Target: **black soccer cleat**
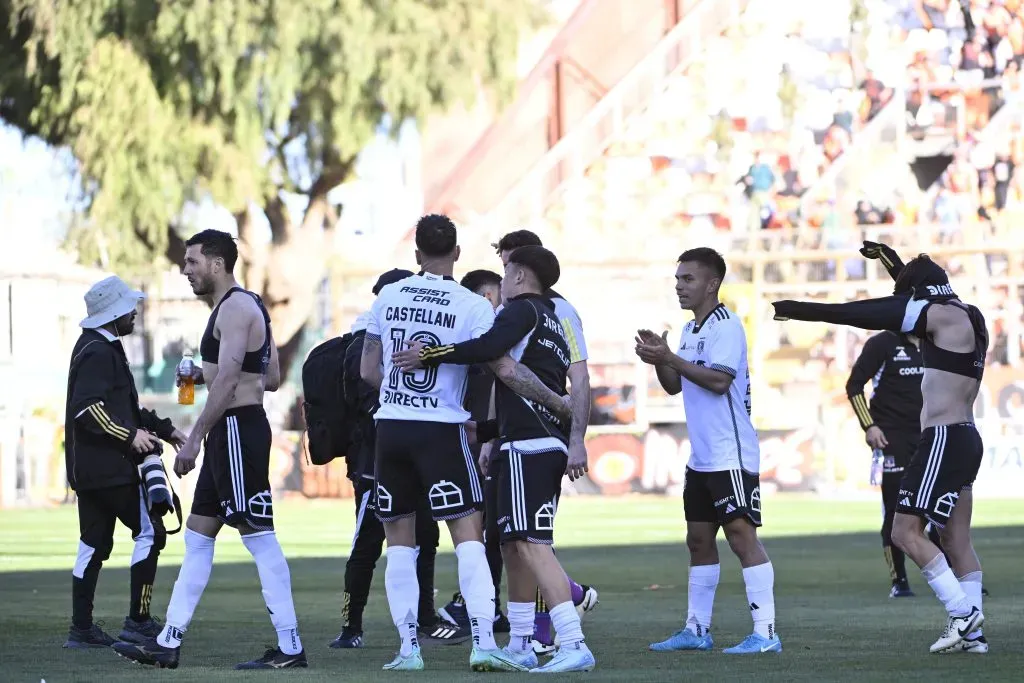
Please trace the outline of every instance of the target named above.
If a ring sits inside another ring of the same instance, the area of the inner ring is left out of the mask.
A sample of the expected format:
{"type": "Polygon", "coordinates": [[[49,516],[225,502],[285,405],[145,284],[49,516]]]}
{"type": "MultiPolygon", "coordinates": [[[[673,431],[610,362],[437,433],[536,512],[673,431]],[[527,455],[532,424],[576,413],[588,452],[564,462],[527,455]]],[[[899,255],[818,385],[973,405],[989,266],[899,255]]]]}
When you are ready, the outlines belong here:
{"type": "Polygon", "coordinates": [[[278,648],[267,649],[263,656],[258,659],[238,664],[234,668],[237,670],[264,670],[294,668],[304,668],[308,667],[308,662],[304,650],[295,655],[288,655],[284,653],[278,648]]]}
{"type": "Polygon", "coordinates": [[[160,668],[173,669],[177,668],[179,662],[180,648],[169,648],[158,643],[156,639],[152,638],[139,643],[119,641],[110,646],[118,655],[135,663],[160,668]]]}
{"type": "Polygon", "coordinates": [[[89,627],[82,629],[78,628],[73,625],[69,628],[68,637],[62,647],[68,649],[78,649],[110,647],[117,641],[104,632],[99,625],[95,623],[89,627]]]}
{"type": "Polygon", "coordinates": [[[138,622],[126,616],[123,627],[118,637],[119,641],[139,644],[159,636],[164,626],[157,619],[150,617],[143,621],[138,622]]]}
{"type": "Polygon", "coordinates": [[[437,619],[436,623],[426,626],[422,625],[418,627],[418,637],[421,645],[459,645],[469,640],[473,636],[470,626],[455,626],[442,619],[437,619]]]}
{"type": "Polygon", "coordinates": [[[444,620],[454,626],[461,627],[470,627],[470,622],[465,602],[461,593],[457,591],[453,596],[452,600],[443,607],[438,610],[438,615],[444,620]]]}
{"type": "Polygon", "coordinates": [[[908,580],[905,578],[893,582],[889,595],[890,598],[895,598],[914,597],[915,595],[911,589],[910,589],[908,580]]]}
{"type": "Polygon", "coordinates": [[[362,648],[364,644],[363,633],[359,631],[350,630],[344,627],[342,631],[328,646],[333,649],[353,649],[362,648]]]}
{"type": "Polygon", "coordinates": [[[506,615],[500,611],[496,614],[493,626],[493,633],[510,633],[510,624],[506,615]]]}

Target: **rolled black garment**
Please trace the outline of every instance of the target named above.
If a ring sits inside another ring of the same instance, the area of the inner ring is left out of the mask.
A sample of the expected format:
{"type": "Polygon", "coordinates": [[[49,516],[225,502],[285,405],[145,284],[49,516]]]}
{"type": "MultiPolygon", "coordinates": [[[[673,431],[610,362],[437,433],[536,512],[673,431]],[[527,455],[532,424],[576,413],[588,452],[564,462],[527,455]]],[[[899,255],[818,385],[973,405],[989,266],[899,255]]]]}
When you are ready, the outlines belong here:
{"type": "Polygon", "coordinates": [[[821,303],[784,300],[773,302],[775,321],[798,320],[851,326],[868,330],[888,330],[898,333],[903,330],[909,316],[913,318],[908,331],[912,328],[920,311],[919,306],[913,305],[911,297],[904,295],[841,303],[821,303]]]}

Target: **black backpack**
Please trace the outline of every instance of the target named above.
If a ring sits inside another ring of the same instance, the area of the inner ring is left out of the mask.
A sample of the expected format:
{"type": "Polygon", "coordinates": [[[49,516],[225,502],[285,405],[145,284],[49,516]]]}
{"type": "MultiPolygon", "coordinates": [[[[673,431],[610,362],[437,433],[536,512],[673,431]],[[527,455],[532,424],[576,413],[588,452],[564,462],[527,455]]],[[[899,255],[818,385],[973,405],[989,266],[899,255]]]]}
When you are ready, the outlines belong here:
{"type": "Polygon", "coordinates": [[[344,360],[346,351],[353,338],[353,334],[348,333],[324,342],[310,352],[302,367],[303,408],[309,457],[313,465],[323,465],[340,456],[346,456],[352,437],[355,414],[348,406],[344,396],[344,360]]]}

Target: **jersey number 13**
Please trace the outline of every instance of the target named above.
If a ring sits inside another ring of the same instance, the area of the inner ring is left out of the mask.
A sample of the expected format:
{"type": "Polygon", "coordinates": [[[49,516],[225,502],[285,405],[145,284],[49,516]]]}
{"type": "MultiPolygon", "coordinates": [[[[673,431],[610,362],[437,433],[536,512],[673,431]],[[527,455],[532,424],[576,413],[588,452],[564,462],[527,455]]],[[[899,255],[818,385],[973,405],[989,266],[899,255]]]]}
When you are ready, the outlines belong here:
{"type": "MultiPolygon", "coordinates": [[[[388,384],[390,389],[397,390],[400,382],[409,390],[418,393],[428,393],[433,390],[437,382],[438,368],[432,367],[419,370],[411,373],[402,371],[399,367],[392,367],[388,384]]],[[[440,339],[432,333],[424,331],[418,331],[408,337],[408,341],[415,342],[420,342],[428,346],[440,346],[440,339]]],[[[393,328],[391,332],[392,351],[396,353],[406,349],[406,330],[401,328],[393,328]]]]}

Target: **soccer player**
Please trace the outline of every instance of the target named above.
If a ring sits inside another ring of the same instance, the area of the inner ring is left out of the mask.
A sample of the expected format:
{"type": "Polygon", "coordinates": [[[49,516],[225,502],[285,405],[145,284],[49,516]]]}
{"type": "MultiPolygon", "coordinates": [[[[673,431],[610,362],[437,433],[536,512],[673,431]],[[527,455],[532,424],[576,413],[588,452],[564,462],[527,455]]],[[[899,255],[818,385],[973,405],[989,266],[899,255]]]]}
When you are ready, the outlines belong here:
{"type": "Polygon", "coordinates": [[[973,504],[972,487],[983,457],[983,442],[973,420],[973,406],[981,384],[988,345],[988,336],[983,315],[975,306],[962,303],[955,293],[944,270],[923,253],[904,265],[895,252],[886,245],[865,241],[860,253],[869,258],[881,260],[895,281],[893,296],[838,304],[819,304],[791,301],[773,301],[776,320],[809,320],[910,334],[920,341],[924,366],[921,423],[923,429],[915,454],[900,483],[899,499],[893,525],[893,541],[916,563],[947,612],[947,623],[939,638],[929,647],[931,652],[961,651],[987,653],[989,647],[980,629],[984,621],[982,609],[982,569],[971,540],[970,528],[973,504]],[[939,527],[944,553],[924,533],[928,521],[939,527]]]}
{"type": "MultiPolygon", "coordinates": [[[[500,435],[500,455],[496,456],[498,484],[497,522],[501,532],[503,554],[508,567],[511,638],[503,653],[524,670],[539,673],[559,673],[591,670],[596,662],[584,640],[580,620],[561,567],[552,550],[554,523],[562,476],[566,473],[569,424],[543,408],[515,394],[508,386],[496,386],[496,421],[477,424],[478,438],[484,442],[500,435]],[[541,667],[531,645],[535,591],[538,584],[550,609],[550,613],[561,642],[556,656],[541,667]]],[[[393,355],[393,361],[402,369],[431,368],[443,363],[469,364],[492,361],[508,353],[535,372],[549,388],[564,396],[567,370],[571,363],[567,339],[550,300],[544,295],[557,280],[561,271],[555,255],[541,246],[528,246],[515,249],[509,256],[502,287],[505,304],[490,331],[479,338],[453,345],[429,347],[417,343],[408,351],[393,355]]],[[[569,476],[574,479],[584,475],[583,466],[568,466],[569,476]]]]}
{"type": "MultiPolygon", "coordinates": [[[[475,671],[520,670],[503,656],[493,640],[494,591],[488,571],[482,537],[481,507],[483,498],[479,476],[468,447],[475,424],[466,424],[470,414],[462,408],[467,370],[457,365],[406,373],[392,363],[392,354],[417,341],[440,347],[480,336],[494,324],[494,308],[484,299],[461,287],[451,276],[460,253],[455,226],[447,216],[431,214],[418,220],[415,236],[417,262],[422,273],[385,287],[371,308],[362,355],[361,378],[380,388],[375,469],[376,514],[384,524],[387,543],[386,590],[392,617],[401,637],[401,650],[385,670],[416,670],[424,668],[415,623],[419,588],[415,576],[415,518],[418,499],[428,498],[435,521],[447,521],[458,560],[459,585],[469,614],[473,638],[470,666],[475,671]]],[[[499,380],[558,414],[568,412],[568,404],[523,366],[506,356],[489,364],[499,380]]]]}
{"type": "Polygon", "coordinates": [[[236,665],[235,669],[278,669],[308,666],[300,639],[292,596],[289,567],[274,531],[273,510],[269,478],[271,431],[262,403],[265,391],[275,391],[280,383],[280,371],[269,316],[259,296],[240,287],[233,274],[238,248],[229,233],[206,229],[187,240],[184,272],[196,296],[209,296],[216,303],[201,340],[202,378],[209,389],[207,401],[184,445],[177,454],[173,470],[181,477],[194,469],[201,442],[206,445],[185,533],[185,553],[167,610],[166,625],[158,637],[140,644],[116,643],[113,647],[120,655],[136,662],[166,668],[177,668],[182,640],[211,574],[216,536],[225,523],[238,530],[243,544],[255,560],[267,609],[278,636],[278,647],[267,650],[261,658],[236,665]]]}
{"type": "MultiPolygon", "coordinates": [[[[555,291],[548,291],[544,294],[553,301],[556,314],[566,334],[572,361],[568,374],[573,415],[568,451],[568,468],[582,468],[587,471],[587,453],[585,443],[585,436],[589,420],[591,404],[587,346],[579,313],[567,300],[555,291]]],[[[554,651],[556,644],[549,612],[539,588],[536,598],[536,609],[533,648],[540,654],[548,654],[554,651]]],[[[526,229],[509,232],[493,245],[502,262],[503,267],[507,265],[511,251],[524,246],[543,246],[539,236],[526,229]]],[[[567,576],[572,598],[581,613],[595,609],[599,603],[599,592],[592,586],[575,582],[572,578],[567,576]]]]}
{"type": "MultiPolygon", "coordinates": [[[[478,463],[483,480],[484,506],[484,541],[487,560],[495,590],[495,619],[493,629],[495,633],[507,633],[509,629],[508,619],[501,611],[500,589],[503,567],[499,534],[496,522],[497,500],[497,480],[496,463],[490,458],[491,444],[472,443],[469,449],[478,463]]],[[[493,417],[493,403],[494,377],[485,363],[469,366],[466,396],[464,405],[472,421],[479,423],[493,417]]],[[[466,274],[460,282],[462,286],[483,297],[496,309],[501,305],[501,274],[486,270],[474,270],[466,274]]],[[[460,593],[455,593],[451,601],[439,610],[439,615],[448,622],[461,628],[468,627],[469,621],[464,600],[460,593]]]]}
{"type": "Polygon", "coordinates": [[[685,475],[684,504],[690,560],[688,610],[685,626],[664,641],[650,645],[653,651],[710,650],[714,647],[711,634],[712,609],[721,571],[716,537],[720,527],[740,562],[755,631],[736,646],[723,650],[730,654],[781,652],[782,646],[775,626],[774,568],[756,532],[762,523],[759,481],[759,442],[750,418],[750,387],[745,333],[739,318],[719,302],[719,290],[727,270],[723,258],[711,248],[696,248],[684,252],[678,259],[675,290],[682,309],[692,311],[695,317],[685,325],[677,354],[667,345],[667,331],[660,336],[648,330],[638,330],[636,353],[643,362],[655,366],[660,385],[672,396],[682,392],[692,450],[685,475]]]}
{"type": "MultiPolygon", "coordinates": [[[[354,455],[348,476],[353,480],[356,506],[356,529],[345,569],[342,631],[330,644],[331,648],[353,649],[364,647],[363,618],[376,564],[381,555],[385,538],[383,526],[376,517],[370,504],[373,491],[375,437],[374,414],[378,408],[378,391],[360,378],[360,368],[367,316],[363,315],[353,324],[353,337],[344,353],[344,386],[345,400],[356,424],[353,443],[348,447],[354,455]]],[[[426,502],[422,499],[416,527],[417,555],[416,562],[417,580],[420,587],[418,618],[421,636],[431,642],[454,644],[465,642],[470,636],[468,624],[464,627],[452,626],[441,620],[435,612],[433,596],[436,553],[439,540],[438,524],[430,517],[426,502]]],[[[372,289],[375,296],[387,285],[414,275],[410,270],[392,269],[379,276],[372,289]]]]}
{"type": "Polygon", "coordinates": [[[919,349],[907,335],[884,331],[868,339],[854,364],[846,384],[846,391],[874,458],[882,458],[882,477],[880,482],[883,504],[882,546],[891,576],[890,598],[913,596],[906,573],[904,553],[892,544],[892,527],[897,505],[900,481],[920,438],[921,380],[923,373],[923,360],[919,349]],[[864,386],[870,379],[873,383],[874,390],[869,404],[864,394],[864,386]]]}

